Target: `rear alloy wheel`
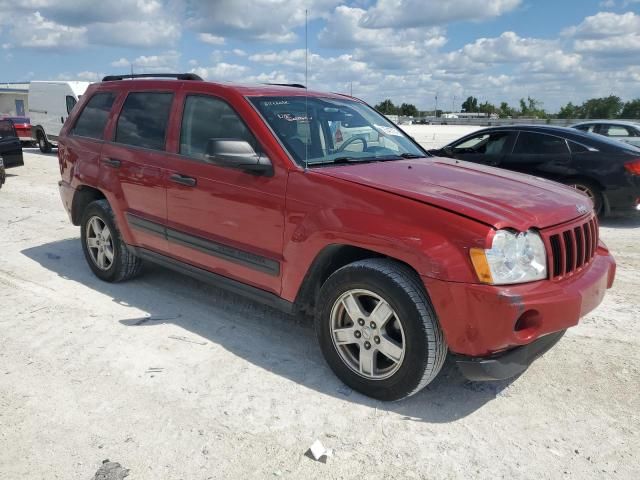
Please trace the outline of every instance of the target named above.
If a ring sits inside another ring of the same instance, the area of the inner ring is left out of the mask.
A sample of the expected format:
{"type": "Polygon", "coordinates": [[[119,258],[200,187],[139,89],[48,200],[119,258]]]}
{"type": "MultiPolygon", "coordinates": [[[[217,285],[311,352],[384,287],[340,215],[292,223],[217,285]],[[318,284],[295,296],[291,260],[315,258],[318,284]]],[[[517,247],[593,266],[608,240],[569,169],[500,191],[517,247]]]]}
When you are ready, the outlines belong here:
{"type": "Polygon", "coordinates": [[[589,182],[578,180],[574,181],[570,181],[568,185],[584,194],[589,197],[593,204],[596,215],[601,215],[603,207],[603,202],[602,195],[599,189],[594,185],[589,182]]]}
{"type": "Polygon", "coordinates": [[[118,282],[127,280],[134,277],[140,273],[142,266],[141,260],[129,249],[122,239],[119,231],[116,226],[113,212],[107,200],[92,201],[86,208],[81,219],[81,241],[86,260],[93,273],[102,280],[110,282],[118,282]]]}
{"type": "Polygon", "coordinates": [[[87,225],[86,242],[90,257],[94,264],[101,270],[106,271],[112,266],[114,258],[114,252],[113,241],[109,227],[104,222],[99,216],[92,216],[87,225]]]}
{"type": "Polygon", "coordinates": [[[52,146],[48,141],[43,131],[39,131],[38,136],[38,144],[39,148],[42,153],[50,153],[52,150],[52,146]]]}
{"type": "Polygon", "coordinates": [[[382,400],[399,400],[419,391],[436,377],[446,358],[447,348],[442,331],[420,279],[414,271],[405,265],[392,260],[377,258],[359,261],[341,268],[332,274],[322,286],[316,313],[316,332],[325,359],[334,372],[346,385],[368,396],[382,400]]]}

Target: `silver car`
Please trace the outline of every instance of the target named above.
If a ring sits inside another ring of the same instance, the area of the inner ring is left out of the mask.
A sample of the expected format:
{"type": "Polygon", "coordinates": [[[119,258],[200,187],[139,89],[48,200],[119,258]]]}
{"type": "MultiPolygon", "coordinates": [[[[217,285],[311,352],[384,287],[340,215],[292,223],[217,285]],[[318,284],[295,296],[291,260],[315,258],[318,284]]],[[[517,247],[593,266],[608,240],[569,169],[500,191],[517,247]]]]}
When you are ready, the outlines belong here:
{"type": "Polygon", "coordinates": [[[606,120],[600,121],[591,121],[579,123],[571,126],[571,127],[582,131],[594,133],[602,135],[640,147],[640,123],[626,121],[606,120]]]}

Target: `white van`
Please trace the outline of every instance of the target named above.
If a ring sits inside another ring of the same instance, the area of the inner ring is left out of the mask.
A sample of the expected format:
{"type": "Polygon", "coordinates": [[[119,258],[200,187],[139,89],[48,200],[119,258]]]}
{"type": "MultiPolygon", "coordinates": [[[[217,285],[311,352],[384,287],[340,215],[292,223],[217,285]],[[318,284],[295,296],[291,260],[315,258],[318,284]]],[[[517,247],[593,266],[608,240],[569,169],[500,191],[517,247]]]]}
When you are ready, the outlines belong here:
{"type": "Polygon", "coordinates": [[[50,152],[52,147],[56,145],[59,133],[66,119],[80,97],[86,90],[91,82],[69,81],[30,81],[28,97],[29,113],[33,139],[38,143],[40,150],[44,153],[50,152]]]}

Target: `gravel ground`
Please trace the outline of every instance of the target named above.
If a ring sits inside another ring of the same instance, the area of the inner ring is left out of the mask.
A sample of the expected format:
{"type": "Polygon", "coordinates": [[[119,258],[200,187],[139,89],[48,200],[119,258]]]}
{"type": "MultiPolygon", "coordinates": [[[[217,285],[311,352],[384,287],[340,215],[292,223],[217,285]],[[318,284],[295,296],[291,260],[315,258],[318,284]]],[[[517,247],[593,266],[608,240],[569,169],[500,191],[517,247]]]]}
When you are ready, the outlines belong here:
{"type": "Polygon", "coordinates": [[[640,478],[640,334],[639,217],[606,221],[601,234],[616,256],[619,267],[617,281],[602,305],[516,380],[491,383],[467,383],[449,363],[435,382],[417,396],[398,403],[377,402],[349,390],[336,379],[324,362],[310,327],[301,319],[291,317],[159,268],[148,268],[143,276],[126,284],[110,285],[93,277],[82,256],[78,228],[70,225],[57,193],[57,158],[31,150],[25,157],[26,166],[12,170],[0,194],[0,479],[90,479],[107,458],[130,470],[130,479],[311,478],[375,479],[440,478],[640,478]],[[326,463],[315,462],[303,454],[316,438],[335,453],[326,463]]]}

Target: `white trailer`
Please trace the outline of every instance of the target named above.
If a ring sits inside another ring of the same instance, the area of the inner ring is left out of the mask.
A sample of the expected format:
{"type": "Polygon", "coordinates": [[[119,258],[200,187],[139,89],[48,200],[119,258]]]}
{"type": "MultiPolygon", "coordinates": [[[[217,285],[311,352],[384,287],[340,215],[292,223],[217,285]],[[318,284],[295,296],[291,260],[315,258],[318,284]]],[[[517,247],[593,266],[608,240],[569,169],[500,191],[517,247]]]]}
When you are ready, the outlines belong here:
{"type": "Polygon", "coordinates": [[[31,81],[28,96],[29,113],[32,129],[32,136],[39,146],[40,150],[44,153],[50,152],[52,147],[56,146],[59,133],[67,117],[82,95],[90,84],[89,82],[71,81],[31,81]]]}

